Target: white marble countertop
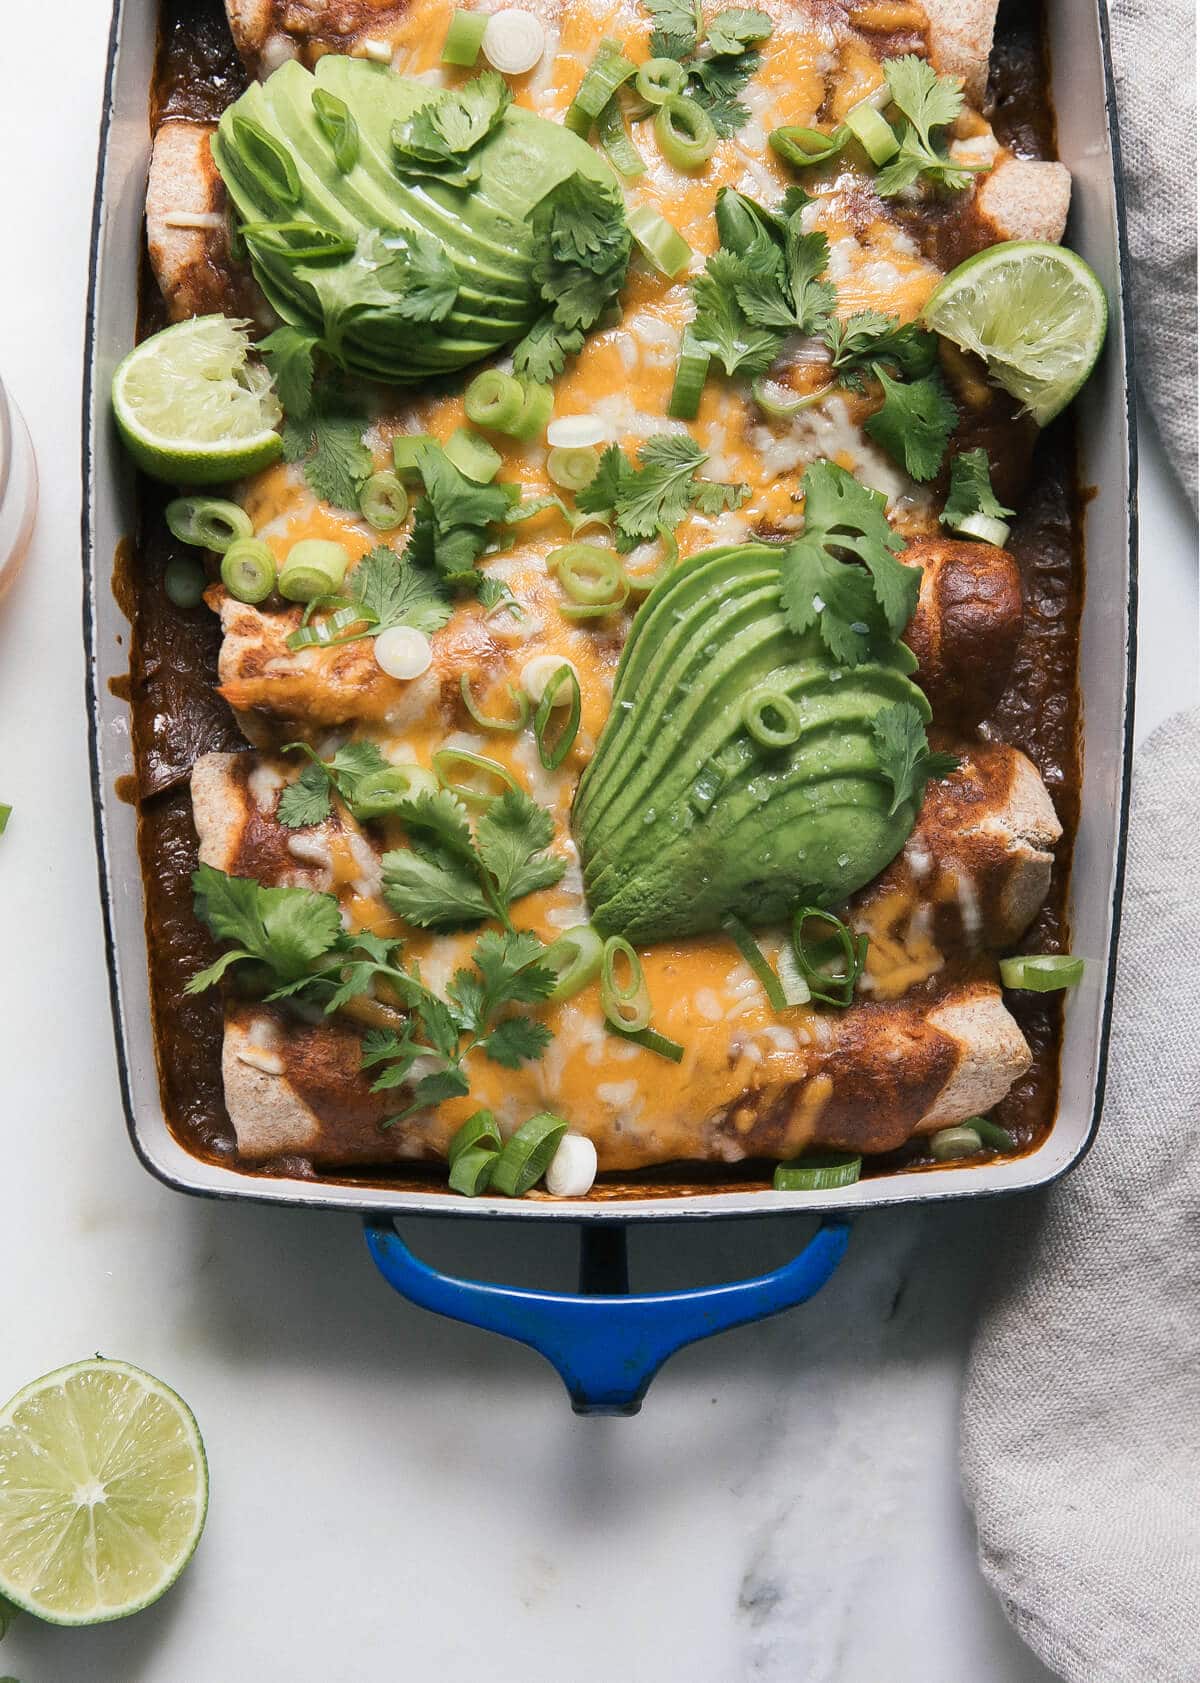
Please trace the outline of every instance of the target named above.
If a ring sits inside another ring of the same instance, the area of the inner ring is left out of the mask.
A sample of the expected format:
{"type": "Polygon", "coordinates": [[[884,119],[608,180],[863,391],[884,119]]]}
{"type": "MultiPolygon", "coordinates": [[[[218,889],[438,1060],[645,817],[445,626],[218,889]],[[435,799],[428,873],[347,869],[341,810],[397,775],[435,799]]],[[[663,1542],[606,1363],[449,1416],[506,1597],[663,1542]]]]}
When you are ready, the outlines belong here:
{"type": "MultiPolygon", "coordinates": [[[[980,1577],[956,1478],[958,1385],[996,1206],[862,1218],[841,1272],[808,1308],[689,1350],[668,1364],[636,1420],[577,1420],[553,1372],[533,1353],[407,1307],[373,1273],[354,1219],[188,1201],[149,1179],[127,1148],[115,1076],[92,841],[80,635],[78,409],[88,231],[108,6],[71,0],[54,11],[53,79],[46,76],[45,17],[32,5],[9,8],[0,74],[0,136],[7,235],[0,274],[0,365],[29,422],[42,471],[42,512],[24,575],[0,611],[0,795],[17,809],[0,849],[3,1182],[0,1194],[0,1269],[5,1307],[0,1393],[97,1348],[160,1373],[193,1404],[209,1447],[213,1496],[206,1538],[184,1580],[156,1609],[120,1625],[73,1633],[20,1621],[0,1650],[0,1670],[28,1683],[302,1683],[379,1674],[425,1683],[487,1677],[492,1683],[735,1682],[743,1678],[831,1683],[1024,1683],[1050,1676],[1020,1646],[980,1577]]],[[[1195,529],[1151,439],[1144,436],[1141,733],[1197,694],[1195,529]]],[[[633,1236],[635,1285],[678,1284],[754,1272],[792,1253],[796,1229],[763,1221],[726,1229],[633,1236]]],[[[413,1221],[408,1233],[433,1261],[566,1286],[575,1266],[568,1233],[452,1231],[413,1221]]]]}

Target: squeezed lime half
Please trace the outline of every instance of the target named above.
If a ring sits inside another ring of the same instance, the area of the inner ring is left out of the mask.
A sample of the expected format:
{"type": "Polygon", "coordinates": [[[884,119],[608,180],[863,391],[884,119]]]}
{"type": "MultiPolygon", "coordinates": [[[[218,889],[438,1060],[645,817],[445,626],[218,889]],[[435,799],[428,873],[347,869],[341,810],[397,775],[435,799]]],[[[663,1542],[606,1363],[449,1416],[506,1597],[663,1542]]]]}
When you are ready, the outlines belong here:
{"type": "Polygon", "coordinates": [[[121,438],[140,467],[153,477],[180,486],[223,483],[259,471],[280,458],[283,443],[275,428],[283,414],[266,368],[251,359],[247,323],[212,314],[175,324],[144,340],[120,364],[113,378],[112,403],[121,438]]]}
{"type": "Polygon", "coordinates": [[[1104,292],[1093,270],[1075,253],[1048,242],[1022,241],[1001,243],[962,262],[939,284],[923,311],[924,325],[985,361],[993,378],[1043,426],[1061,412],[1085,383],[1101,353],[1107,329],[1108,307],[1104,292]]]}
{"type": "Polygon", "coordinates": [[[151,1375],[122,1362],[95,1357],[58,1370],[26,1386],[0,1412],[0,1597],[41,1619],[60,1625],[85,1625],[119,1619],[153,1603],[173,1584],[197,1547],[207,1513],[208,1479],[204,1446],[193,1415],[176,1393],[151,1375]]]}

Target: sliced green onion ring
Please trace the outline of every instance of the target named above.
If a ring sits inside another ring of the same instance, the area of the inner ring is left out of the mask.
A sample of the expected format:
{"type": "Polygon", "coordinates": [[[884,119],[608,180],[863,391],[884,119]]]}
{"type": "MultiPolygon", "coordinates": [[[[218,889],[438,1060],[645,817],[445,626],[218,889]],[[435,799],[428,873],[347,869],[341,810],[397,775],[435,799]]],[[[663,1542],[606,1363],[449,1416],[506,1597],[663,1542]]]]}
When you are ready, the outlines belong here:
{"type": "Polygon", "coordinates": [[[618,936],[609,936],[604,943],[601,964],[601,1004],[606,1020],[623,1033],[638,1033],[648,1028],[651,1012],[651,1002],[639,955],[627,940],[618,936]]]}
{"type": "Polygon", "coordinates": [[[563,546],[551,552],[547,559],[547,569],[554,573],[569,600],[569,604],[560,604],[560,611],[568,618],[578,620],[602,617],[623,607],[629,596],[630,587],[620,562],[614,553],[595,545],[577,542],[563,546]]]}
{"type": "Polygon", "coordinates": [[[331,146],[337,167],[344,174],[353,169],[358,159],[360,144],[358,125],[345,101],[323,88],[315,88],[312,95],[312,104],[318,127],[331,146]]]}
{"type": "Polygon", "coordinates": [[[371,475],[364,485],[359,496],[360,513],[372,528],[381,532],[395,529],[403,523],[408,511],[408,496],[397,474],[392,470],[381,470],[371,475]]]}
{"type": "Polygon", "coordinates": [[[772,150],[794,169],[803,169],[828,161],[842,150],[849,138],[848,130],[842,126],[829,135],[810,127],[787,125],[775,129],[768,135],[768,142],[772,150]]]}
{"type": "Polygon", "coordinates": [[[508,434],[519,424],[526,408],[527,398],[526,390],[519,378],[496,369],[488,369],[476,376],[469,384],[464,395],[464,407],[467,419],[475,425],[508,434]]]}
{"type": "Polygon", "coordinates": [[[460,1153],[450,1166],[448,1177],[449,1189],[469,1197],[478,1196],[489,1190],[499,1159],[499,1151],[485,1147],[474,1147],[460,1153]]]}
{"type": "Polygon", "coordinates": [[[451,1167],[465,1151],[475,1148],[498,1152],[504,1144],[501,1133],[492,1110],[481,1109],[469,1118],[452,1137],[447,1148],[447,1159],[451,1167]]]}
{"type": "Polygon", "coordinates": [[[821,908],[799,907],[793,915],[793,945],[798,966],[814,1000],[843,1009],[852,1003],[855,986],[865,965],[868,943],[867,935],[857,936],[835,915],[821,908]],[[805,924],[810,921],[828,925],[833,935],[817,942],[810,941],[804,934],[805,924]],[[834,964],[840,957],[843,967],[840,974],[822,964],[826,939],[835,949],[834,964]]]}
{"type": "Polygon", "coordinates": [[[457,8],[452,17],[443,46],[441,58],[444,64],[466,68],[473,67],[477,61],[488,20],[488,14],[457,8]]]}
{"type": "Polygon", "coordinates": [[[491,1184],[492,1190],[513,1197],[521,1197],[542,1178],[567,1130],[567,1123],[551,1113],[543,1112],[535,1116],[521,1126],[504,1145],[497,1157],[491,1184]]]}
{"type": "Polygon", "coordinates": [[[502,459],[499,453],[482,438],[464,428],[457,428],[443,447],[445,456],[468,478],[478,483],[489,483],[494,479],[502,464],[502,459]]]}
{"type": "Polygon", "coordinates": [[[777,1014],[782,1012],[787,1006],[783,988],[778,977],[747,926],[735,915],[729,914],[722,921],[724,928],[761,985],[771,1007],[777,1014]]]}
{"type": "Polygon", "coordinates": [[[354,787],[353,797],[348,803],[353,816],[361,822],[387,817],[399,811],[422,795],[435,793],[440,785],[432,773],[417,764],[397,764],[380,770],[358,780],[354,787]]]}
{"type": "Polygon", "coordinates": [[[295,204],[300,198],[300,181],[295,162],[284,146],[254,120],[236,113],[231,118],[233,139],[238,153],[240,166],[250,174],[269,199],[278,198],[289,204],[295,204]]]}
{"type": "Polygon", "coordinates": [[[164,570],[164,592],[175,607],[183,609],[192,609],[199,605],[202,600],[207,581],[203,566],[193,557],[178,556],[170,558],[164,570]]]}
{"type": "Polygon", "coordinates": [[[557,769],[571,749],[577,736],[581,717],[581,694],[578,676],[572,664],[564,663],[551,675],[546,684],[534,717],[534,732],[542,767],[547,770],[557,769]],[[571,691],[567,718],[555,735],[551,730],[552,718],[558,693],[565,682],[571,691]]]}
{"type": "Polygon", "coordinates": [[[230,595],[240,602],[252,605],[260,603],[270,596],[277,584],[277,571],[274,556],[264,541],[254,538],[243,538],[232,544],[221,559],[221,579],[230,595]]]}
{"type": "Polygon", "coordinates": [[[604,944],[603,939],[591,924],[581,924],[565,931],[540,956],[538,963],[552,972],[556,979],[548,998],[554,1001],[569,999],[590,983],[600,972],[604,944]]]}
{"type": "Polygon", "coordinates": [[[286,645],[292,652],[311,646],[330,647],[356,640],[368,634],[377,622],[376,617],[360,603],[347,603],[343,605],[341,597],[317,597],[306,603],[304,616],[300,626],[286,639],[286,645]],[[310,623],[311,611],[322,606],[336,609],[319,623],[310,623]],[[351,627],[362,627],[351,632],[351,627]]]}
{"type": "Polygon", "coordinates": [[[742,721],[753,740],[763,747],[777,749],[790,746],[798,740],[802,730],[802,722],[798,706],[784,690],[768,686],[762,686],[745,697],[741,708],[742,721]]]}
{"type": "Polygon", "coordinates": [[[687,267],[693,255],[692,249],[682,234],[650,204],[640,204],[627,213],[627,222],[631,236],[647,260],[667,278],[673,279],[687,267]]]}
{"type": "Polygon", "coordinates": [[[719,138],[709,114],[694,100],[684,96],[668,95],[659,107],[654,119],[655,134],[663,154],[674,167],[686,172],[694,172],[700,169],[715,150],[719,138]]]}
{"type": "Polygon", "coordinates": [[[553,412],[554,402],[553,388],[549,385],[529,383],[525,385],[525,408],[511,435],[519,442],[528,443],[540,435],[544,430],[553,412]]]}
{"type": "Polygon", "coordinates": [[[306,539],[292,545],[279,571],[278,590],[286,600],[305,603],[319,597],[334,594],[341,588],[349,562],[348,552],[342,544],[330,540],[306,539]]]}
{"type": "Polygon", "coordinates": [[[775,397],[774,392],[787,390],[780,383],[760,375],[752,381],[752,395],[754,400],[763,411],[774,418],[789,419],[815,405],[835,390],[835,382],[831,381],[810,392],[785,398],[775,397]]]}
{"type": "Polygon", "coordinates": [[[604,38],[564,118],[564,125],[574,133],[586,139],[619,88],[637,74],[637,65],[624,55],[620,43],[610,38],[604,38]]]}
{"type": "Polygon", "coordinates": [[[981,1136],[973,1125],[956,1125],[938,1131],[931,1136],[928,1147],[929,1153],[937,1162],[951,1161],[975,1155],[983,1149],[981,1136]]]}
{"type": "Polygon", "coordinates": [[[670,418],[688,420],[696,417],[711,361],[711,353],[698,341],[689,327],[684,331],[675,379],[668,403],[667,413],[670,418]]]}
{"type": "Polygon", "coordinates": [[[657,535],[661,545],[660,557],[656,566],[649,572],[631,572],[627,559],[624,565],[624,576],[631,592],[642,596],[653,589],[673,571],[678,562],[679,554],[678,543],[673,531],[665,526],[659,526],[657,535]]]}
{"type": "Polygon", "coordinates": [[[519,732],[527,725],[530,714],[530,702],[523,690],[518,690],[510,683],[506,686],[508,694],[517,710],[517,717],[513,719],[501,719],[489,716],[481,711],[473,696],[470,675],[465,672],[460,675],[460,692],[465,707],[473,721],[483,729],[506,732],[519,732]]]}
{"type": "Polygon", "coordinates": [[[967,1119],[965,1124],[978,1134],[984,1146],[1002,1154],[1013,1154],[1019,1149],[1018,1142],[1007,1129],[982,1116],[976,1116],[967,1119]]]}
{"type": "Polygon", "coordinates": [[[685,1054],[685,1048],[679,1043],[651,1028],[647,1028],[637,1031],[628,1031],[617,1027],[610,1022],[606,1022],[606,1031],[624,1040],[632,1042],[677,1064],[681,1063],[685,1054]]]}
{"type": "Polygon", "coordinates": [[[655,107],[662,105],[668,96],[682,96],[687,85],[688,75],[682,64],[673,58],[657,57],[648,60],[637,70],[635,85],[638,95],[649,104],[655,107]]]}
{"type": "Polygon", "coordinates": [[[443,748],[433,754],[431,764],[439,785],[468,804],[486,809],[507,790],[520,791],[520,785],[510,772],[498,762],[463,749],[443,748]],[[457,768],[465,768],[465,773],[494,780],[501,787],[488,789],[467,780],[466,775],[460,775],[457,768]]]}
{"type": "Polygon", "coordinates": [[[801,1158],[788,1162],[780,1162],[774,1171],[773,1186],[775,1191],[794,1191],[827,1190],[854,1184],[861,1178],[862,1157],[846,1153],[832,1152],[812,1152],[801,1158]]]}
{"type": "Polygon", "coordinates": [[[1005,987],[1035,992],[1053,992],[1073,987],[1083,979],[1084,959],[1070,955],[1023,955],[1002,960],[999,965],[1001,981],[1005,987]]]}
{"type": "Polygon", "coordinates": [[[557,447],[550,450],[546,463],[546,471],[552,482],[561,488],[574,492],[581,490],[594,478],[599,466],[599,452],[593,447],[557,447]]]}
{"type": "Polygon", "coordinates": [[[965,536],[971,537],[1000,548],[1006,545],[1011,529],[1008,523],[998,518],[978,512],[966,516],[951,527],[953,530],[965,536]]]}
{"type": "Polygon", "coordinates": [[[192,496],[173,499],[166,505],[165,517],[169,530],[176,539],[186,544],[223,553],[237,540],[253,536],[252,520],[238,504],[227,500],[192,496]]]}
{"type": "Polygon", "coordinates": [[[887,162],[900,150],[900,142],[895,132],[874,105],[868,100],[853,108],[845,117],[845,127],[860,143],[874,164],[880,166],[887,162]]]}

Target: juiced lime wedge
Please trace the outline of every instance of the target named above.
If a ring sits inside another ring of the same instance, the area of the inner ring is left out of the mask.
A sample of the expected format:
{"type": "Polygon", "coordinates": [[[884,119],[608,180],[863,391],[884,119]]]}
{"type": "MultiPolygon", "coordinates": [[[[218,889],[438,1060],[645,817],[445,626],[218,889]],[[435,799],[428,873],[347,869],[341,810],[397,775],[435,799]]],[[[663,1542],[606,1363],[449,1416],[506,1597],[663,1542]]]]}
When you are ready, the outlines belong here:
{"type": "Polygon", "coordinates": [[[208,1488],[206,1455],[194,1417],[179,1397],[161,1382],[126,1363],[96,1358],[61,1369],[29,1384],[0,1411],[0,1595],[22,1609],[57,1625],[84,1625],[117,1619],[152,1604],[175,1581],[194,1551],[205,1522],[208,1488]]]}
{"type": "Polygon", "coordinates": [[[248,323],[213,315],[180,322],[146,339],[121,362],[113,378],[112,399],[116,421],[125,444],[140,467],[151,476],[177,485],[206,485],[238,479],[272,464],[282,454],[282,439],[274,430],[282,413],[266,368],[249,359],[248,323]]]}
{"type": "Polygon", "coordinates": [[[1046,242],[1026,241],[1001,243],[964,261],[943,280],[926,304],[922,319],[929,328],[985,360],[994,379],[1044,426],[1065,408],[1089,377],[1103,346],[1107,324],[1107,300],[1093,270],[1076,253],[1046,242]]]}

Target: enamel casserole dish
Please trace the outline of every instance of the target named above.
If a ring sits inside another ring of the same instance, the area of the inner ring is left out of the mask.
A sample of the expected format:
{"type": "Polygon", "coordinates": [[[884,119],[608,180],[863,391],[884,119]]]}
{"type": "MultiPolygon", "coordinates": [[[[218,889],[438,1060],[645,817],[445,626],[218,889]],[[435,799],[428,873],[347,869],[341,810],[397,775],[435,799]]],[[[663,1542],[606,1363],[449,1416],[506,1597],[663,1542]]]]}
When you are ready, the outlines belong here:
{"type": "Polygon", "coordinates": [[[115,0],[95,200],[84,386],[84,618],[95,820],[118,1065],[128,1126],[135,1150],[149,1171],[179,1192],[359,1213],[374,1261],[396,1289],[430,1309],[521,1339],[556,1365],[578,1411],[633,1413],[662,1360],[687,1342],[802,1302],[823,1284],[845,1250],[850,1216],[865,1207],[1014,1193],[1046,1185],[1080,1162],[1099,1124],[1104,1090],[1123,865],[1132,723],[1135,619],[1135,450],[1118,146],[1104,0],[1048,0],[1045,17],[1058,154],[1073,178],[1067,242],[1095,271],[1110,303],[1108,345],[1075,409],[1086,574],[1080,631],[1081,785],[1067,911],[1073,952],[1086,960],[1085,978],[1066,998],[1056,1116],[1034,1149],[974,1165],[876,1174],[834,1189],[798,1192],[751,1189],[672,1167],[670,1183],[627,1179],[616,1196],[580,1199],[469,1197],[411,1177],[401,1188],[367,1174],[254,1173],[188,1151],[165,1119],[153,1028],[137,809],[121,796],[135,774],[128,701],[129,625],[113,587],[115,558],[137,529],[134,475],[113,425],[108,396],[114,370],[135,340],[150,143],[146,95],[155,78],[158,18],[154,0],[115,0]],[[651,1298],[628,1295],[623,1246],[627,1224],[765,1215],[821,1215],[820,1231],[793,1263],[759,1279],[651,1298]],[[513,1290],[450,1278],[415,1259],[396,1232],[395,1220],[412,1214],[580,1223],[583,1249],[579,1296],[513,1290]]]}

